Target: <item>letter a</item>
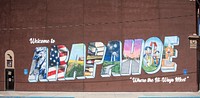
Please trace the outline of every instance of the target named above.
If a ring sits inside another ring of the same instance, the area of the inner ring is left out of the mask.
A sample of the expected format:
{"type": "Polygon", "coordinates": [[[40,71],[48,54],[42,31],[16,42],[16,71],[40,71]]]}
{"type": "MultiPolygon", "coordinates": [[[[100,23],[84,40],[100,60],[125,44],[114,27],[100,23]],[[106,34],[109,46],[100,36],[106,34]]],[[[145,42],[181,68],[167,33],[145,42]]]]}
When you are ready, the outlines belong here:
{"type": "Polygon", "coordinates": [[[75,78],[80,79],[85,79],[84,74],[85,69],[86,57],[86,48],[85,44],[81,43],[79,44],[73,44],[71,50],[71,54],[69,59],[67,68],[66,69],[65,79],[68,80],[74,80],[75,78]]]}
{"type": "Polygon", "coordinates": [[[47,70],[48,62],[48,48],[46,47],[36,47],[35,49],[33,58],[30,71],[28,81],[31,82],[37,82],[39,78],[40,81],[47,81],[47,74],[48,70],[47,72],[48,68],[47,70]]]}
{"type": "Polygon", "coordinates": [[[120,72],[121,66],[122,56],[120,55],[122,55],[121,51],[122,49],[121,45],[121,41],[109,41],[106,48],[106,52],[103,63],[103,66],[101,70],[101,76],[104,77],[110,77],[112,73],[113,76],[120,76],[120,72]]]}

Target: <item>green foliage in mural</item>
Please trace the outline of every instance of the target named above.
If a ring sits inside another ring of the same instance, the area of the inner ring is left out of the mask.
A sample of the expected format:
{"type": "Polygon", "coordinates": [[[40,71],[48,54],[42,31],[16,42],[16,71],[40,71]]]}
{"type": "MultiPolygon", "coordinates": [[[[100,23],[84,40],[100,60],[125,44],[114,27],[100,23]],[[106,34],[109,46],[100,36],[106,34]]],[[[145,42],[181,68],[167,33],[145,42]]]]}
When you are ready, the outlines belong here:
{"type": "Polygon", "coordinates": [[[79,61],[77,62],[69,62],[68,64],[70,65],[67,70],[66,75],[66,77],[73,77],[75,70],[76,72],[76,77],[83,76],[84,76],[84,66],[83,62],[79,61]],[[71,68],[70,69],[70,67],[71,67],[71,68]]]}
{"type": "Polygon", "coordinates": [[[104,68],[110,66],[115,65],[111,68],[112,72],[113,72],[117,74],[120,74],[120,61],[105,61],[104,60],[103,65],[104,68]]]}

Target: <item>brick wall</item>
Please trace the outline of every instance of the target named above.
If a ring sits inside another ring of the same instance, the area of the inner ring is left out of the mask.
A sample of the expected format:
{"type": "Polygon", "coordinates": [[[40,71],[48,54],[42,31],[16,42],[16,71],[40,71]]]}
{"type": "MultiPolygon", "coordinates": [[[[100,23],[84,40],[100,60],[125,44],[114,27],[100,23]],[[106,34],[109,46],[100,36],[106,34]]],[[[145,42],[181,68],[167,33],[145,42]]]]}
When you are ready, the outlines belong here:
{"type": "Polygon", "coordinates": [[[3,74],[0,78],[0,90],[5,90],[4,87],[4,54],[6,50],[10,49],[14,51],[15,55],[15,91],[84,91],[131,91],[198,91],[197,78],[197,64],[196,49],[189,49],[189,43],[188,36],[196,32],[196,23],[195,2],[191,2],[188,0],[0,0],[0,41],[1,45],[0,52],[0,74],[3,74]],[[47,82],[28,83],[28,76],[23,73],[24,69],[30,69],[34,48],[38,46],[46,46],[50,48],[53,44],[30,44],[29,39],[31,38],[50,39],[52,38],[56,40],[55,44],[64,44],[70,49],[72,44],[77,43],[85,43],[87,48],[87,43],[97,41],[103,42],[105,45],[112,40],[121,40],[123,45],[124,39],[132,39],[141,38],[145,40],[153,36],[158,37],[163,41],[165,36],[179,36],[180,40],[180,44],[176,48],[178,51],[178,58],[172,60],[178,65],[176,72],[170,73],[162,73],[160,70],[158,73],[150,75],[142,71],[141,75],[134,77],[145,78],[164,77],[166,76],[170,78],[179,77],[177,76],[184,77],[183,70],[187,68],[189,79],[183,83],[174,83],[170,84],[166,83],[133,83],[129,80],[130,76],[103,78],[100,75],[101,69],[101,65],[97,65],[96,77],[92,79],[68,81],[47,82]]]}

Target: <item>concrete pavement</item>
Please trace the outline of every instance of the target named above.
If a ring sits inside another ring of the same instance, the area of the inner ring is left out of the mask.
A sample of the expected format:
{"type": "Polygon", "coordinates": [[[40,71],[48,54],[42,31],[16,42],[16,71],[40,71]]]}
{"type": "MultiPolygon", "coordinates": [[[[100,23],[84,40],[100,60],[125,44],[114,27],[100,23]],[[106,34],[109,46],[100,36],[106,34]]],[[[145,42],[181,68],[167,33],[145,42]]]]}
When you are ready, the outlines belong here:
{"type": "Polygon", "coordinates": [[[33,91],[0,91],[0,97],[9,98],[37,98],[44,97],[42,98],[50,97],[59,98],[57,97],[64,98],[192,98],[200,98],[200,92],[45,92],[37,91],[39,92],[33,91]]]}

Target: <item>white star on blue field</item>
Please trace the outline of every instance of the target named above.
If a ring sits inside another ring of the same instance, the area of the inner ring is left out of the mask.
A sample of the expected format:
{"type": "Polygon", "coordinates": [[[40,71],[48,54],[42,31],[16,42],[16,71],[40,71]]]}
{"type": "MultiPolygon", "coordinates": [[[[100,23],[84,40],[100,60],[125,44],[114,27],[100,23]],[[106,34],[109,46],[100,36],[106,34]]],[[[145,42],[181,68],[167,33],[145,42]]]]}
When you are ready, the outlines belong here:
{"type": "Polygon", "coordinates": [[[107,45],[106,50],[106,54],[104,60],[105,61],[120,61],[120,41],[110,41],[107,45]]]}

